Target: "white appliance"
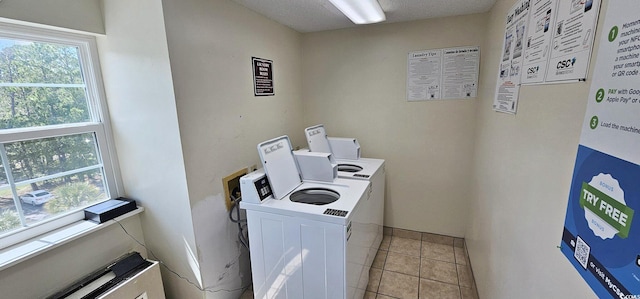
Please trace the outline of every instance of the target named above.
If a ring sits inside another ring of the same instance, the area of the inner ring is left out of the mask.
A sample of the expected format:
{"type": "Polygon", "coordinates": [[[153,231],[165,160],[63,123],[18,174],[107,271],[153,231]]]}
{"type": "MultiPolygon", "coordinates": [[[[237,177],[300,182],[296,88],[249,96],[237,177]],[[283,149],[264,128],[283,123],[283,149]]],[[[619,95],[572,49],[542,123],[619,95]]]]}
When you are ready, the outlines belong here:
{"type": "Polygon", "coordinates": [[[332,182],[337,176],[337,165],[331,153],[326,153],[303,151],[295,151],[293,153],[299,168],[299,170],[303,180],[310,181],[332,182]]]}
{"type": "Polygon", "coordinates": [[[327,137],[326,132],[323,125],[317,125],[305,129],[305,134],[310,147],[310,151],[315,152],[328,153],[332,153],[335,159],[345,159],[356,160],[360,158],[360,146],[358,142],[355,138],[333,137],[327,137]],[[311,146],[312,140],[318,140],[318,143],[314,142],[313,147],[311,146]]]}
{"type": "Polygon", "coordinates": [[[368,281],[368,269],[366,275],[367,281],[362,281],[368,250],[362,243],[363,233],[359,230],[368,217],[367,210],[363,208],[370,196],[370,185],[368,181],[349,180],[337,178],[331,183],[302,181],[288,137],[282,136],[257,145],[263,169],[247,174],[240,179],[242,197],[241,208],[246,209],[252,269],[253,290],[255,298],[362,298],[368,281]]]}
{"type": "Polygon", "coordinates": [[[153,265],[144,270],[132,277],[124,281],[119,285],[96,299],[142,298],[155,298],[160,299],[165,298],[165,295],[161,278],[160,267],[159,262],[155,261],[153,265]]]}
{"type": "Polygon", "coordinates": [[[164,299],[165,295],[158,261],[152,261],[143,259],[138,252],[132,252],[102,268],[96,270],[65,288],[59,292],[48,297],[58,299],[62,298],[67,299],[93,298],[98,299],[143,298],[153,298],[164,299]]]}
{"type": "Polygon", "coordinates": [[[355,138],[328,137],[327,139],[331,148],[331,151],[337,159],[348,159],[355,160],[360,159],[360,146],[358,142],[355,138]]]}
{"type": "MultiPolygon", "coordinates": [[[[384,198],[385,196],[385,161],[381,159],[359,158],[360,147],[356,140],[356,146],[346,151],[352,153],[357,146],[357,159],[341,159],[335,158],[335,161],[338,165],[338,177],[342,178],[360,180],[365,180],[370,182],[372,191],[367,213],[370,217],[361,230],[366,232],[369,249],[366,266],[370,267],[374,259],[383,237],[384,198]]],[[[335,149],[335,143],[331,141],[339,138],[328,137],[324,125],[320,124],[305,129],[305,134],[308,144],[310,152],[325,152],[332,153],[335,149]]],[[[349,140],[354,138],[343,138],[349,140]]],[[[308,151],[305,149],[298,151],[308,151]]]]}

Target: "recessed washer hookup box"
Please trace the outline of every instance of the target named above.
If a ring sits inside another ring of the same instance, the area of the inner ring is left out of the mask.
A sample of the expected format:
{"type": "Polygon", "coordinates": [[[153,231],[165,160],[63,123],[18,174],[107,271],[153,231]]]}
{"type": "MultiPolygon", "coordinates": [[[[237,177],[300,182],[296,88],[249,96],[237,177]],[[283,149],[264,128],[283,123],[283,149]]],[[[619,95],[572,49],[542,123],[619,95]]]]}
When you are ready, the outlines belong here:
{"type": "Polygon", "coordinates": [[[127,213],[136,209],[137,207],[135,200],[121,197],[120,198],[114,199],[109,200],[89,207],[84,210],[85,216],[85,220],[87,220],[98,223],[102,223],[127,213]]]}

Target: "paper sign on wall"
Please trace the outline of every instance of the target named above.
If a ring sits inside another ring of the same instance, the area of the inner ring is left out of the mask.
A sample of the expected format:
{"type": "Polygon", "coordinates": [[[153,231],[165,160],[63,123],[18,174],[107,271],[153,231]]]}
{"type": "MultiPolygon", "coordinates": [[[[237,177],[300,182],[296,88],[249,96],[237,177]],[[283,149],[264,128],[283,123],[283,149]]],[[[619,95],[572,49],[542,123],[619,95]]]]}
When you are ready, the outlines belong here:
{"type": "Polygon", "coordinates": [[[529,24],[527,27],[527,33],[524,60],[524,71],[521,78],[522,83],[536,83],[544,81],[551,49],[550,45],[554,30],[553,28],[557,14],[557,0],[548,0],[546,1],[533,1],[532,6],[532,12],[529,18],[529,24]]]}
{"type": "Polygon", "coordinates": [[[573,0],[569,1],[547,0],[535,0],[530,2],[532,6],[527,31],[524,64],[524,71],[522,75],[522,84],[583,80],[587,75],[600,5],[600,0],[573,0]]]}
{"type": "Polygon", "coordinates": [[[640,298],[640,218],[640,159],[640,17],[640,8],[635,0],[618,0],[609,2],[600,43],[574,170],[562,238],[561,249],[563,253],[594,291],[599,298],[640,298]]]}
{"type": "Polygon", "coordinates": [[[573,80],[585,79],[587,76],[600,6],[600,0],[573,0],[569,1],[557,1],[557,17],[553,31],[553,36],[550,46],[550,54],[548,66],[546,70],[546,75],[545,82],[573,80]]]}
{"type": "Polygon", "coordinates": [[[495,111],[516,114],[520,84],[536,84],[558,82],[566,82],[584,80],[587,76],[600,6],[600,0],[520,0],[510,9],[506,20],[505,37],[503,45],[503,53],[499,69],[499,75],[493,107],[495,111]]]}
{"type": "Polygon", "coordinates": [[[445,99],[454,99],[475,98],[477,95],[477,89],[479,69],[479,62],[480,56],[479,47],[464,47],[418,51],[412,52],[408,54],[407,70],[407,101],[419,101],[445,99]]]}
{"type": "Polygon", "coordinates": [[[254,82],[254,96],[272,96],[276,93],[274,92],[273,71],[273,62],[274,61],[255,57],[252,57],[253,74],[254,82]]]}
{"type": "Polygon", "coordinates": [[[493,108],[495,111],[514,114],[517,108],[523,59],[523,53],[525,42],[525,35],[530,7],[530,0],[520,0],[509,11],[506,21],[506,26],[502,50],[502,55],[500,64],[493,108]]]}

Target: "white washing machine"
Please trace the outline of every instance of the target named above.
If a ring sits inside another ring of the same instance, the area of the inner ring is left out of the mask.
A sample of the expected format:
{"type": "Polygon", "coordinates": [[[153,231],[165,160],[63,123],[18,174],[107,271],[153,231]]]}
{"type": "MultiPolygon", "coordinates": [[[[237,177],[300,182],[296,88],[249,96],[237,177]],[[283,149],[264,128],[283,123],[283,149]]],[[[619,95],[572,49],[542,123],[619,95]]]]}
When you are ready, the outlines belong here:
{"type": "MultiPolygon", "coordinates": [[[[383,237],[384,198],[385,196],[385,161],[381,159],[362,158],[354,159],[342,159],[334,158],[336,164],[337,162],[338,177],[341,178],[370,181],[372,192],[367,214],[372,216],[364,225],[366,226],[362,230],[366,232],[367,237],[365,241],[368,245],[369,251],[365,266],[370,267],[376,255],[383,237]]],[[[327,136],[324,126],[321,124],[304,129],[310,152],[318,152],[333,153],[331,138],[327,136]]],[[[359,156],[360,146],[356,140],[351,148],[346,148],[346,152],[339,154],[339,156],[359,156]]],[[[341,142],[348,138],[332,138],[338,140],[341,147],[340,151],[344,151],[346,143],[341,142]]]]}
{"type": "Polygon", "coordinates": [[[246,210],[251,260],[253,288],[255,298],[363,298],[366,282],[362,285],[361,279],[368,253],[367,248],[359,246],[364,234],[360,229],[369,216],[363,206],[370,196],[371,190],[369,181],[349,180],[338,178],[331,183],[309,182],[302,181],[288,136],[282,136],[259,144],[258,148],[263,168],[241,178],[242,208],[246,210]]]}

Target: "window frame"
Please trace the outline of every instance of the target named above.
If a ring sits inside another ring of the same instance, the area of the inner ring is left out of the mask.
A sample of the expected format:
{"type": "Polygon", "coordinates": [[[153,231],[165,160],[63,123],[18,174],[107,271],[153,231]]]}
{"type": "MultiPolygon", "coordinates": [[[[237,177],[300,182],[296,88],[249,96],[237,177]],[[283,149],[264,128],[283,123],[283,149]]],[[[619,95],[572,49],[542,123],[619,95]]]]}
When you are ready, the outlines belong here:
{"type": "MultiPolygon", "coordinates": [[[[0,38],[6,38],[67,45],[77,47],[86,91],[87,104],[91,121],[82,123],[54,125],[0,130],[0,145],[13,142],[86,133],[95,134],[95,138],[104,173],[104,180],[111,198],[116,198],[124,193],[109,116],[107,102],[100,65],[97,42],[94,35],[55,29],[29,26],[0,21],[0,38]]],[[[40,235],[59,229],[65,226],[84,219],[84,213],[82,209],[74,212],[63,213],[27,227],[23,227],[4,233],[0,233],[0,250],[28,240],[40,235]]]]}

